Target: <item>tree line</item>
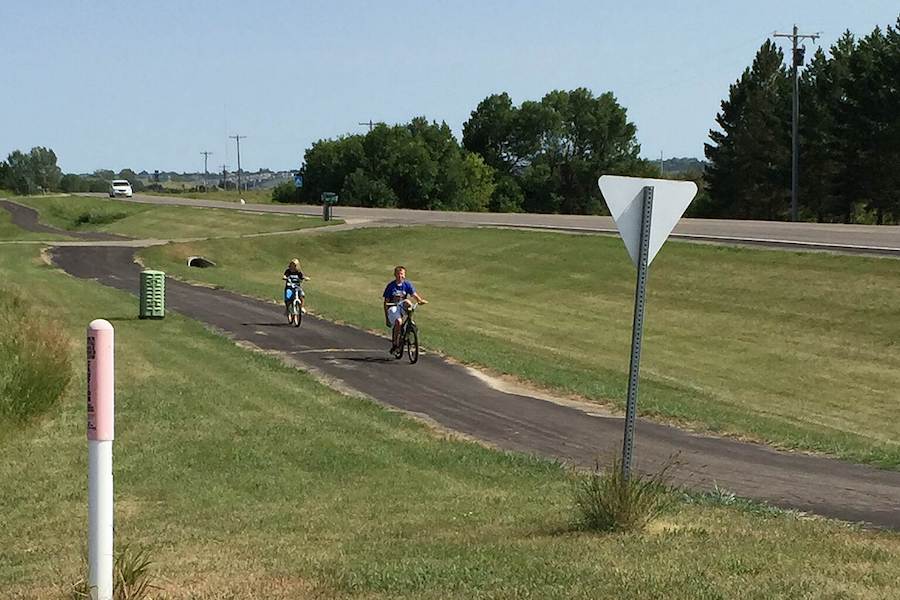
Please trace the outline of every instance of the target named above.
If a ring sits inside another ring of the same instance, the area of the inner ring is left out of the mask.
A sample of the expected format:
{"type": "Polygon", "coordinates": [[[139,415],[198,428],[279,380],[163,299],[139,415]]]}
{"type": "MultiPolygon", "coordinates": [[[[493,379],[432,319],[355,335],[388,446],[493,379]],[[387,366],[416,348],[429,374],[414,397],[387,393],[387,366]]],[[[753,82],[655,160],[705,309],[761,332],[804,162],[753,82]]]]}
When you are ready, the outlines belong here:
{"type": "MultiPolygon", "coordinates": [[[[799,209],[801,220],[824,222],[872,222],[880,224],[900,222],[900,39],[900,17],[895,27],[878,28],[858,41],[848,30],[827,52],[819,47],[800,79],[799,209]]],[[[704,216],[733,218],[783,220],[789,218],[791,186],[791,139],[792,75],[779,48],[770,39],[761,46],[753,62],[733,85],[717,116],[718,129],[712,130],[704,151],[710,163],[705,175],[708,195],[703,211],[704,216]]]]}
{"type": "Polygon", "coordinates": [[[52,149],[39,146],[33,148],[27,153],[17,150],[12,151],[5,161],[0,161],[0,189],[10,190],[21,195],[51,192],[73,193],[78,192],[107,192],[112,179],[124,179],[129,181],[136,192],[145,188],[135,171],[125,168],[117,173],[111,170],[96,170],[91,175],[63,174],[57,163],[57,156],[52,149]]]}
{"type": "Polygon", "coordinates": [[[420,116],[405,124],[391,126],[379,124],[366,133],[316,141],[306,152],[302,169],[303,185],[299,191],[284,183],[275,193],[276,200],[317,202],[323,192],[336,192],[346,205],[471,211],[596,213],[603,209],[597,182],[598,172],[648,176],[659,172],[653,164],[640,158],[635,125],[627,120],[626,111],[609,91],[597,97],[589,90],[581,88],[570,91],[552,91],[539,101],[526,101],[516,107],[507,93],[493,94],[481,101],[463,127],[462,144],[457,141],[446,123],[431,122],[420,116]]]}

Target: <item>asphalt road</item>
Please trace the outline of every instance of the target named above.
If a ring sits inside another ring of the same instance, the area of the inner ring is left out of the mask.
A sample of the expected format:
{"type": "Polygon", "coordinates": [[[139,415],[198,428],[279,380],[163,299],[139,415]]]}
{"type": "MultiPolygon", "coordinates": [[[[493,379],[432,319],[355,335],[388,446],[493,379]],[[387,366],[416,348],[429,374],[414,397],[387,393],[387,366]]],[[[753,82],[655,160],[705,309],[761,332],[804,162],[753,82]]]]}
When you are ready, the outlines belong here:
{"type": "MultiPolygon", "coordinates": [[[[460,366],[433,355],[424,355],[416,365],[388,358],[388,340],[369,333],[306,316],[300,329],[287,326],[279,306],[219,290],[192,286],[167,278],[167,308],[216,327],[235,339],[291,357],[305,368],[386,405],[429,418],[440,425],[507,450],[535,453],[590,467],[598,456],[608,457],[621,451],[623,419],[580,407],[495,390],[460,366]]],[[[676,453],[679,465],[676,472],[678,482],[695,489],[708,489],[716,485],[742,496],[784,507],[900,530],[900,472],[887,471],[816,456],[776,451],[765,446],[688,433],[671,427],[638,420],[635,451],[638,470],[656,470],[676,453]]],[[[139,267],[133,263],[133,248],[109,247],[59,247],[52,250],[56,264],[74,276],[95,279],[104,284],[137,294],[139,267]]],[[[425,345],[428,337],[427,310],[418,318],[425,345]]]]}
{"type": "MultiPolygon", "coordinates": [[[[900,257],[900,226],[884,226],[697,219],[681,219],[675,228],[672,238],[698,242],[762,246],[774,248],[827,251],[900,257]]],[[[512,213],[478,213],[347,207],[334,207],[334,217],[359,222],[384,223],[520,227],[579,232],[618,234],[611,217],[572,215],[516,214],[512,213]]],[[[169,204],[223,208],[256,212],[273,212],[322,216],[322,206],[269,204],[238,204],[233,202],[204,200],[172,196],[168,197],[137,194],[130,200],[138,203],[169,204]]]]}

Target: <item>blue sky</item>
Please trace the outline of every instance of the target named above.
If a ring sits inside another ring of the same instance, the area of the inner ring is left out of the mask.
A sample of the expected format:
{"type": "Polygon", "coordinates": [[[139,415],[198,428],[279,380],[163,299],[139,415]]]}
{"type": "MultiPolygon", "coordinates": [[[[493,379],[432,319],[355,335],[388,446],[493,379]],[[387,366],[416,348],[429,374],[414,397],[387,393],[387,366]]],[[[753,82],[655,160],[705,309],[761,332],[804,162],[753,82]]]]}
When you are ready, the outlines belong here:
{"type": "Polygon", "coordinates": [[[342,1],[73,1],[8,1],[0,4],[0,156],[37,145],[53,147],[65,172],[85,172],[100,168],[193,171],[203,169],[202,150],[212,151],[209,170],[236,165],[234,142],[226,137],[238,133],[248,137],[240,143],[243,169],[297,167],[305,149],[316,139],[365,130],[360,121],[404,122],[417,114],[448,123],[457,134],[477,103],[490,93],[508,91],[515,102],[541,98],[548,90],[587,87],[597,93],[612,90],[636,126],[644,157],[703,156],[703,147],[722,98],[769,34],[799,25],[802,32],[823,32],[820,42],[827,47],[847,28],[859,36],[897,21],[897,0],[704,2],[510,1],[380,2],[342,1]]]}

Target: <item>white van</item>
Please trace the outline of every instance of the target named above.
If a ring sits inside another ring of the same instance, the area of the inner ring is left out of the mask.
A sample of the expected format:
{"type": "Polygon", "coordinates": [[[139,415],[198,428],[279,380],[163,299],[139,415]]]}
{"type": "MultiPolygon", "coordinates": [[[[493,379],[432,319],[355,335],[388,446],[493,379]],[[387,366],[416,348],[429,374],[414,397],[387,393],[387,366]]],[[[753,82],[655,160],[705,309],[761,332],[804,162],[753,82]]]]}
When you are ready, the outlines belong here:
{"type": "Polygon", "coordinates": [[[109,193],[110,198],[117,196],[132,197],[133,193],[131,184],[126,180],[113,180],[111,183],[109,193]]]}

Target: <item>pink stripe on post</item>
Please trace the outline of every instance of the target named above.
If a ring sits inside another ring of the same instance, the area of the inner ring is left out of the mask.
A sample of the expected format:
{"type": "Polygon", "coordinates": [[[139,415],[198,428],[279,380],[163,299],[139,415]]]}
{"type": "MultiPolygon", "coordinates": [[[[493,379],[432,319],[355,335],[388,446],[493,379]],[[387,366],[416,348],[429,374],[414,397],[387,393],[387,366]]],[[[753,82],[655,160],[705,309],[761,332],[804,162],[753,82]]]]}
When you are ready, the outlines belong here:
{"type": "Polygon", "coordinates": [[[114,437],[114,329],[108,321],[98,318],[89,324],[87,331],[87,439],[98,441],[112,441],[114,437]]]}

